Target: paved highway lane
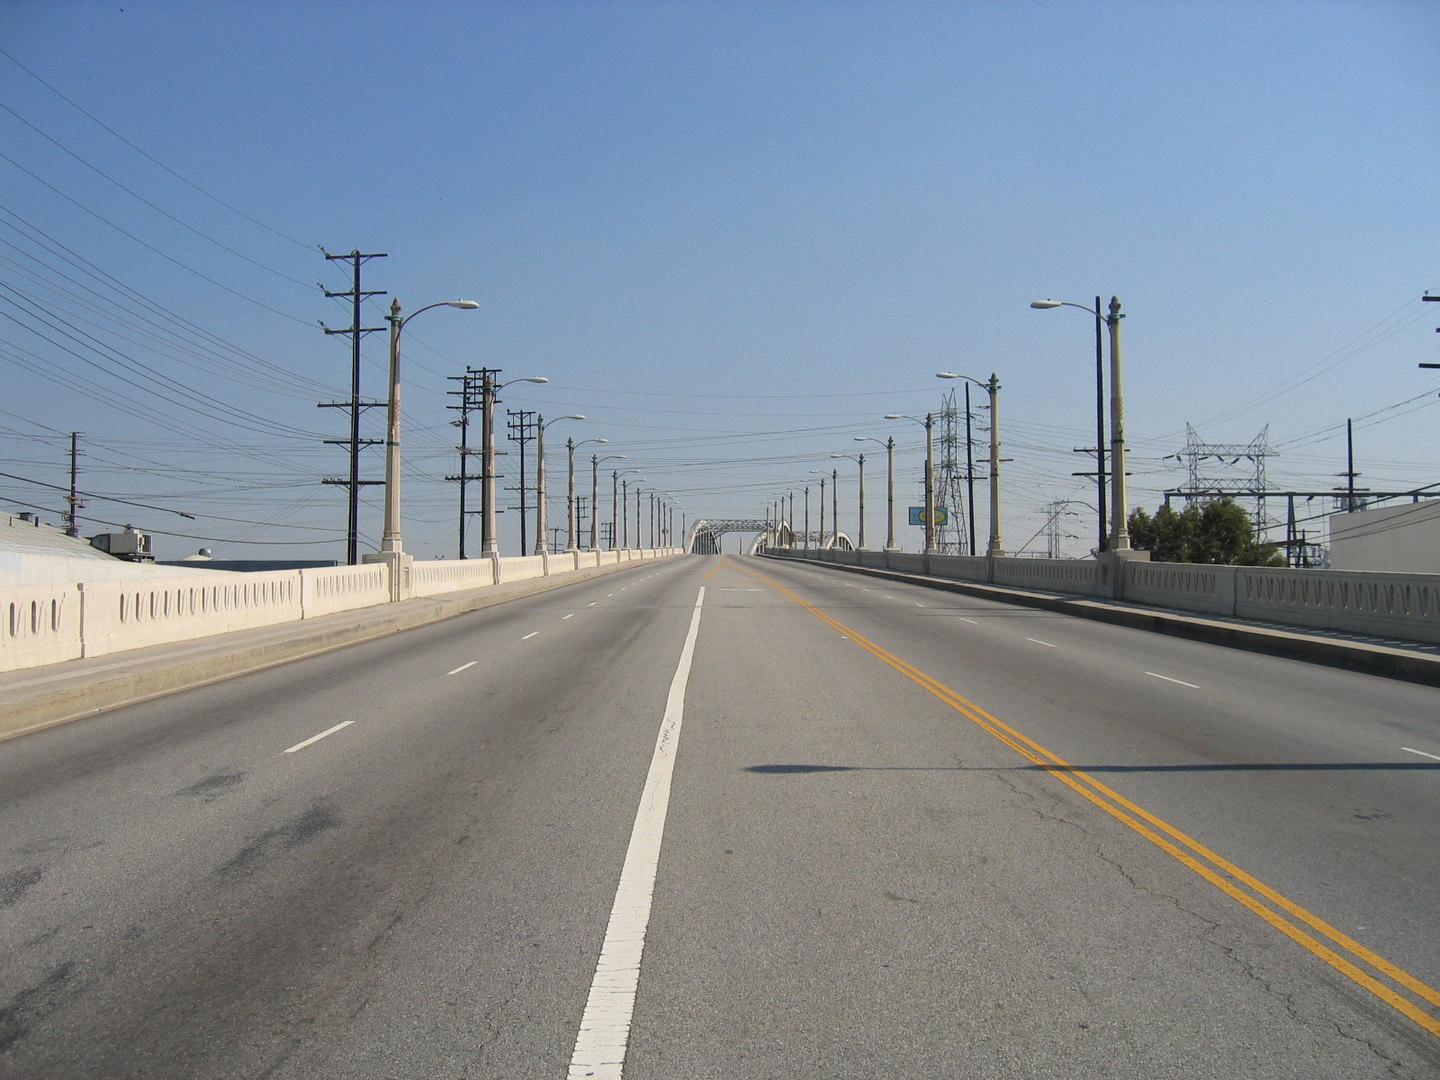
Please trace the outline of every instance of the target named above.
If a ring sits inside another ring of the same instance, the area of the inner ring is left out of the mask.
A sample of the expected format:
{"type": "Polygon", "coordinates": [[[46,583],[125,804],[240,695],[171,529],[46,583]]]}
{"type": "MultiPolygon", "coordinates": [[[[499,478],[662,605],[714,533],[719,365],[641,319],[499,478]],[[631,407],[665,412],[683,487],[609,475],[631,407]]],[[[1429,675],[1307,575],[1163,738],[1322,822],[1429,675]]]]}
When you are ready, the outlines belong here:
{"type": "Polygon", "coordinates": [[[1423,988],[1440,983],[1434,931],[1436,786],[1440,777],[1440,691],[1037,613],[827,570],[735,557],[686,559],[635,570],[0,744],[0,1077],[609,1077],[619,1070],[576,1049],[582,1030],[620,1032],[626,1077],[1436,1076],[1440,1042],[1422,1026],[1437,1009],[1284,908],[1282,920],[1419,1013],[1415,1020],[1120,819],[1126,816],[1203,869],[1214,865],[1094,789],[991,721],[1009,726],[1278,892],[1423,988]],[[638,982],[599,958],[623,954],[637,921],[645,940],[638,982]]]}

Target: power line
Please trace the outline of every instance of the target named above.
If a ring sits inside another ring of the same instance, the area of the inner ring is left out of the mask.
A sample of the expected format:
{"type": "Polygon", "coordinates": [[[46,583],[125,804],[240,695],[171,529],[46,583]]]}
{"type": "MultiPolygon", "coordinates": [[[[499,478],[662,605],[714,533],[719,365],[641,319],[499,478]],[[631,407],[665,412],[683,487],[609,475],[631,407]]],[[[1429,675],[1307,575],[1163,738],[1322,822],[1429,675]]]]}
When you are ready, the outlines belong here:
{"type": "Polygon", "coordinates": [[[157,159],[106,124],[4,50],[0,48],[0,54],[68,104],[137,153],[202,195],[235,214],[279,237],[308,250],[312,247],[254,218],[219,198],[157,159]]]}

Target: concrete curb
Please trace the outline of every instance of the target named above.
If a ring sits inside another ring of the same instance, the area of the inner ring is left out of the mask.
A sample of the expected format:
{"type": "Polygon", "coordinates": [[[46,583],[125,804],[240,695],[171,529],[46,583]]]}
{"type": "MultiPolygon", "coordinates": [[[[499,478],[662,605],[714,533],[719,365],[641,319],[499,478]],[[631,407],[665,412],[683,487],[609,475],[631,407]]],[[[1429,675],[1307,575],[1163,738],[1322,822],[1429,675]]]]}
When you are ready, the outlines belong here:
{"type": "Polygon", "coordinates": [[[839,570],[986,599],[1233,647],[1426,684],[1440,686],[1440,657],[1379,645],[1318,636],[1301,628],[1291,631],[1255,626],[1246,626],[1201,615],[1125,605],[1089,598],[1044,593],[875,568],[763,555],[782,563],[839,570]]]}
{"type": "MultiPolygon", "coordinates": [[[[52,686],[6,688],[0,681],[0,741],[100,713],[440,621],[499,604],[619,572],[656,565],[679,556],[666,557],[577,570],[450,595],[423,598],[226,635],[191,643],[191,657],[165,659],[175,646],[159,646],[96,658],[108,671],[75,670],[84,660],[54,665],[53,678],[32,678],[27,681],[60,683],[52,686]]],[[[5,674],[13,681],[23,681],[47,669],[25,669],[5,674]]]]}

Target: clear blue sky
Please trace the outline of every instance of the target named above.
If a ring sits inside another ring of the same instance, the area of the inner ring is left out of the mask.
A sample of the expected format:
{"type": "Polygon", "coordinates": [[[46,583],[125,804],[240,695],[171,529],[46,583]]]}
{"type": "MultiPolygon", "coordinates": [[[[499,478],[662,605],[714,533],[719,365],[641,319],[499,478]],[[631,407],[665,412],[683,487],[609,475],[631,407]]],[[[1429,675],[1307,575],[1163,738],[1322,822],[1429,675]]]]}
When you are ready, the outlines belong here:
{"type": "MultiPolygon", "coordinates": [[[[695,515],[749,516],[868,435],[898,437],[901,505],[919,503],[921,429],[880,419],[940,407],[939,369],[1002,379],[1006,546],[1016,551],[1044,526],[1046,504],[1071,497],[1066,553],[1082,555],[1095,532],[1080,447],[1094,443],[1093,324],[1079,311],[1031,311],[1031,299],[1123,299],[1132,502],[1150,507],[1186,477],[1176,460],[1189,422],[1210,442],[1248,442],[1268,424],[1274,485],[1328,490],[1345,467],[1344,419],[1354,417],[1361,486],[1402,489],[1437,481],[1437,377],[1415,365],[1440,360],[1440,307],[1418,299],[1440,283],[1435,177],[1440,176],[1440,8],[1431,3],[492,3],[0,3],[0,296],[0,445],[10,474],[61,485],[66,478],[61,432],[86,432],[83,488],[193,512],[198,520],[94,501],[86,514],[156,530],[163,557],[210,545],[222,557],[342,555],[344,492],[317,482],[345,471],[342,415],[314,404],[348,393],[346,347],[315,324],[346,325],[346,312],[315,286],[346,287],[317,249],[383,251],[364,281],[414,307],[455,296],[480,300],[480,312],[431,311],[405,331],[405,540],[418,557],[455,556],[456,460],[444,389],[468,362],[552,380],[507,391],[505,406],[589,417],[551,431],[599,439],[695,515]]],[[[0,477],[0,496],[56,521],[60,492],[0,477]]],[[[384,397],[384,335],[366,341],[365,395],[384,397]]],[[[871,457],[869,531],[882,535],[883,460],[871,457]]],[[[854,532],[854,465],[841,461],[842,526],[854,532]]],[[[361,521],[369,547],[379,537],[378,487],[361,521]]],[[[516,513],[501,519],[506,554],[517,552],[516,513]]],[[[563,494],[563,455],[551,454],[552,494],[563,494]]],[[[370,303],[367,320],[379,326],[388,297],[370,303]]]]}

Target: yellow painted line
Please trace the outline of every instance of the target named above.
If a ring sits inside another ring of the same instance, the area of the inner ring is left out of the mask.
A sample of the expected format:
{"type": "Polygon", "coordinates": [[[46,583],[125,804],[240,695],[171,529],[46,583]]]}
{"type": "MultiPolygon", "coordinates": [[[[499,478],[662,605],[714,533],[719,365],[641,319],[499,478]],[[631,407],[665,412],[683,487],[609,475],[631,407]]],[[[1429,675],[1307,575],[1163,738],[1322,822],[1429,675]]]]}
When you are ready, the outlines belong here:
{"type": "Polygon", "coordinates": [[[1317,956],[1432,1033],[1440,1037],[1440,1019],[1433,1016],[1243,890],[1234,882],[1239,882],[1427,1002],[1440,1007],[1440,992],[1382,957],[1153,814],[878,645],[859,634],[763,574],[744,567],[739,568],[760,579],[960,712],[968,719],[1163,850],[1317,956]],[[1199,856],[1214,866],[1207,866],[1194,856],[1199,856]],[[1216,869],[1235,879],[1227,880],[1216,869]]]}
{"type": "Polygon", "coordinates": [[[722,570],[733,567],[733,564],[729,564],[722,555],[720,564],[706,574],[704,580],[708,580],[713,577],[722,570]]]}

